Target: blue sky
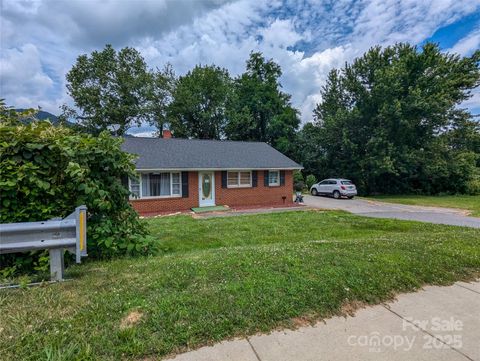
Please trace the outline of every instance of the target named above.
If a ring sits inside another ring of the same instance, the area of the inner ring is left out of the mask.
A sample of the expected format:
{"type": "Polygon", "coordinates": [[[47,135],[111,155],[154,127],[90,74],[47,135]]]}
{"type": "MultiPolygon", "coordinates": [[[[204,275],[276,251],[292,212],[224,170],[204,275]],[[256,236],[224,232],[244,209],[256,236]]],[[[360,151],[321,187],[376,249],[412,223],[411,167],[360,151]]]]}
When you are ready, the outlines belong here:
{"type": "MultiPolygon", "coordinates": [[[[438,42],[443,50],[467,56],[480,47],[480,0],[331,0],[327,1],[313,0],[239,0],[235,1],[209,0],[102,0],[1,0],[1,46],[0,61],[1,97],[6,99],[7,104],[19,107],[40,107],[58,115],[61,104],[72,104],[65,87],[65,75],[74,63],[77,56],[98,49],[111,42],[116,48],[132,45],[142,53],[151,68],[162,67],[169,61],[180,76],[197,64],[215,64],[227,68],[233,76],[242,72],[250,51],[260,51],[280,64],[283,70],[282,83],[284,90],[292,95],[292,102],[301,112],[302,121],[311,120],[313,106],[321,100],[319,92],[330,69],[342,66],[375,45],[385,46],[401,41],[420,45],[427,41],[438,42]]],[[[475,113],[480,113],[480,91],[476,89],[472,98],[463,104],[475,113]]]]}
{"type": "MultiPolygon", "coordinates": [[[[477,11],[465,16],[454,22],[445,26],[440,27],[433,35],[425,40],[433,42],[438,43],[442,49],[449,49],[455,46],[459,42],[470,34],[479,29],[480,23],[480,12],[477,11]]],[[[479,44],[480,45],[477,41],[477,48],[479,44]]]]}

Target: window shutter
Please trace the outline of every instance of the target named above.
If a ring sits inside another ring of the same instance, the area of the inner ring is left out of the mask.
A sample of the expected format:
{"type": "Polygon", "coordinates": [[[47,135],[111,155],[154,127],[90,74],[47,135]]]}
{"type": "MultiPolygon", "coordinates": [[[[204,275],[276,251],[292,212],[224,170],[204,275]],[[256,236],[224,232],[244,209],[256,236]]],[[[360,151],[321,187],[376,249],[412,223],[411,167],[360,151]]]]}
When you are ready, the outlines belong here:
{"type": "Polygon", "coordinates": [[[267,187],[269,186],[269,171],[267,170],[265,171],[264,172],[264,186],[267,187]]]}
{"type": "Polygon", "coordinates": [[[223,188],[227,188],[227,171],[222,171],[221,176],[222,189],[223,188]]]}
{"type": "Polygon", "coordinates": [[[183,172],[181,173],[182,183],[182,198],[188,198],[189,196],[189,191],[188,176],[188,172],[183,172]]]}
{"type": "Polygon", "coordinates": [[[121,178],[120,178],[122,186],[123,186],[128,189],[129,189],[129,183],[128,176],[121,176],[121,178]]]}
{"type": "Polygon", "coordinates": [[[252,187],[257,187],[257,180],[258,182],[257,172],[258,171],[254,170],[252,172],[252,187]]]}
{"type": "Polygon", "coordinates": [[[280,173],[280,184],[281,186],[285,185],[285,170],[281,170],[280,173]]]}

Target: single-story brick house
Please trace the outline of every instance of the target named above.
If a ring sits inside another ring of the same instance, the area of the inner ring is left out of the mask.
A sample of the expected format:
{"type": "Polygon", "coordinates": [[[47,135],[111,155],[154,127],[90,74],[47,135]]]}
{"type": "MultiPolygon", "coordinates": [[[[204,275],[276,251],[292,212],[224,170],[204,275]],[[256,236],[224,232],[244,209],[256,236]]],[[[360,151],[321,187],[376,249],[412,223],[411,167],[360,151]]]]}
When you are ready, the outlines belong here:
{"type": "Polygon", "coordinates": [[[131,203],[140,214],[150,214],[186,210],[195,207],[226,205],[233,207],[292,205],[293,170],[303,169],[300,165],[265,143],[258,142],[229,141],[159,138],[126,137],[122,147],[124,151],[137,155],[136,166],[139,178],[129,180],[129,188],[134,195],[131,199],[131,203]]]}

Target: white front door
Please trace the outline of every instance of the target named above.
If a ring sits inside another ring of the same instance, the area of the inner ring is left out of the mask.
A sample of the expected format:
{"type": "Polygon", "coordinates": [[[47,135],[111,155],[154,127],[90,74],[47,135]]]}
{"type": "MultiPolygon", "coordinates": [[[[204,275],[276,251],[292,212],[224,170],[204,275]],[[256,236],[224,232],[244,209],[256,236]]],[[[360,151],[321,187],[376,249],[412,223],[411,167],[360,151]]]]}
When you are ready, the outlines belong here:
{"type": "Polygon", "coordinates": [[[199,172],[199,207],[210,206],[215,206],[215,189],[214,172],[199,172]]]}

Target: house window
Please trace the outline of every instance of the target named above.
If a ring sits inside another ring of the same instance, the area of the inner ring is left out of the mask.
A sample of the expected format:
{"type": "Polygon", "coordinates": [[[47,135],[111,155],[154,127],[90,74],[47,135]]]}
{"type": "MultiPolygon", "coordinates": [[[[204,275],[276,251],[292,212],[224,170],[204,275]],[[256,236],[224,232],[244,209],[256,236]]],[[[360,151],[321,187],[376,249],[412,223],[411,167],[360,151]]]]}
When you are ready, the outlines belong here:
{"type": "Polygon", "coordinates": [[[132,194],[134,199],[135,198],[139,198],[140,196],[140,179],[138,178],[130,178],[129,181],[130,191],[132,194]]]}
{"type": "Polygon", "coordinates": [[[269,186],[279,186],[280,184],[280,172],[278,171],[270,171],[268,172],[269,176],[269,186]]]}
{"type": "Polygon", "coordinates": [[[239,186],[244,186],[249,187],[252,185],[251,178],[251,172],[249,171],[245,171],[247,172],[239,172],[239,176],[240,182],[239,186]]]}
{"type": "Polygon", "coordinates": [[[245,171],[233,172],[229,171],[228,173],[227,171],[227,184],[228,188],[250,187],[252,186],[252,172],[250,171],[245,171]]]}
{"type": "Polygon", "coordinates": [[[238,172],[228,172],[227,175],[227,183],[228,187],[238,187],[239,182],[238,181],[238,172]]]}
{"type": "Polygon", "coordinates": [[[172,191],[172,195],[180,195],[181,193],[181,180],[180,173],[171,173],[172,191]]]}
{"type": "Polygon", "coordinates": [[[139,174],[139,179],[130,178],[130,190],[135,196],[140,198],[151,197],[160,197],[181,196],[181,180],[180,173],[176,172],[172,173],[164,173],[143,173],[139,174]]]}

